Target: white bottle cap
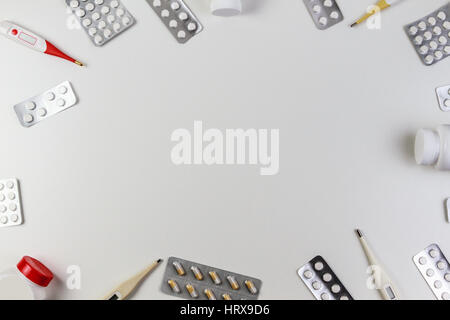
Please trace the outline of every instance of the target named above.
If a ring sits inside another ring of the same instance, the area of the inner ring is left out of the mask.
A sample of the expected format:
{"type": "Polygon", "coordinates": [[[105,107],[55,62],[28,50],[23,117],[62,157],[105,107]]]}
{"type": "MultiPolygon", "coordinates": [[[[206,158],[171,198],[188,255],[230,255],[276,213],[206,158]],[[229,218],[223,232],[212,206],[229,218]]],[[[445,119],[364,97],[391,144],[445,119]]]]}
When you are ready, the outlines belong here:
{"type": "Polygon", "coordinates": [[[242,5],[241,0],[211,0],[211,11],[213,15],[226,17],[228,16],[232,16],[240,14],[242,11],[242,5]]]}
{"type": "Polygon", "coordinates": [[[437,163],[439,157],[440,151],[440,138],[437,132],[432,130],[422,129],[417,132],[415,142],[415,157],[417,164],[422,165],[433,165],[437,163]]]}

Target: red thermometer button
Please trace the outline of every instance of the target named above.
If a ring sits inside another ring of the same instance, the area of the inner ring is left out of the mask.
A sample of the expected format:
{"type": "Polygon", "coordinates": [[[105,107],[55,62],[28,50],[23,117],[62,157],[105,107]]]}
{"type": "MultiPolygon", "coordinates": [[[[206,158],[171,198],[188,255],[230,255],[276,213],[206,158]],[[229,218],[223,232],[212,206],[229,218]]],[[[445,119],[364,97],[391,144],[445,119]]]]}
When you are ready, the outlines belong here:
{"type": "Polygon", "coordinates": [[[15,29],[14,28],[11,32],[12,35],[16,36],[18,33],[19,32],[15,29]]]}

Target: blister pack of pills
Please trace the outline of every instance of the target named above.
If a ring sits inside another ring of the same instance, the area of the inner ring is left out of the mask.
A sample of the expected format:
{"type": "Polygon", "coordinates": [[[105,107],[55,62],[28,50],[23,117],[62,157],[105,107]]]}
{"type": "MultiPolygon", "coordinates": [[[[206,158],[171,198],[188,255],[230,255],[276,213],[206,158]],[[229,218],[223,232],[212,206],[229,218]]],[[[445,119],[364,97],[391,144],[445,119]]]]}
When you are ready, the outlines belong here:
{"type": "Polygon", "coordinates": [[[340,22],[343,20],[343,15],[340,9],[335,0],[303,0],[315,24],[318,29],[323,30],[327,29],[340,22]]]}
{"type": "Polygon", "coordinates": [[[85,30],[94,44],[97,46],[102,46],[135,24],[135,19],[126,8],[119,0],[66,0],[67,5],[68,5],[79,20],[81,25],[85,30]]]}
{"type": "Polygon", "coordinates": [[[450,266],[445,256],[437,244],[432,244],[413,257],[413,261],[418,269],[438,300],[450,300],[450,266]]]}
{"type": "Polygon", "coordinates": [[[299,276],[317,300],[353,300],[353,298],[327,263],[321,256],[316,256],[306,264],[300,268],[297,272],[299,276]]]}
{"type": "Polygon", "coordinates": [[[15,111],[21,123],[24,127],[30,127],[44,120],[49,117],[65,110],[73,106],[77,103],[77,98],[69,81],[65,81],[59,85],[41,94],[26,100],[14,106],[15,111]]]}
{"type": "Polygon", "coordinates": [[[442,111],[450,111],[450,85],[446,86],[440,87],[436,89],[437,99],[438,97],[439,107],[440,107],[442,111]]]}
{"type": "Polygon", "coordinates": [[[14,178],[9,179],[0,180],[0,227],[8,227],[20,225],[23,223],[22,209],[21,204],[21,199],[18,180],[14,178]]]}
{"type": "Polygon", "coordinates": [[[168,261],[161,289],[163,293],[185,299],[202,300],[256,300],[261,290],[262,282],[257,279],[239,274],[200,264],[171,256],[168,261]]]}
{"type": "Polygon", "coordinates": [[[426,65],[432,65],[442,60],[450,55],[450,2],[429,15],[412,23],[405,26],[405,30],[410,40],[422,61],[426,65]]]}
{"type": "Polygon", "coordinates": [[[194,36],[202,31],[203,27],[200,22],[185,3],[183,0],[146,0],[179,43],[185,43],[194,36]]]}

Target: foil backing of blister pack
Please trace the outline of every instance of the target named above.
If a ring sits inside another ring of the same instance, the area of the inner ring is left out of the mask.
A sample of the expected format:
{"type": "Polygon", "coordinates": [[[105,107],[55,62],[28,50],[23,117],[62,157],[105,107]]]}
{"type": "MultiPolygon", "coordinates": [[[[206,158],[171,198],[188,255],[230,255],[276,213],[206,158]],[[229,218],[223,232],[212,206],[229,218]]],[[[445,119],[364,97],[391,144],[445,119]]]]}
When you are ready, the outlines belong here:
{"type": "Polygon", "coordinates": [[[448,261],[438,245],[436,244],[432,244],[413,257],[413,261],[434,294],[438,300],[450,300],[450,266],[448,261]]]}
{"type": "Polygon", "coordinates": [[[96,46],[102,46],[128,29],[135,24],[135,19],[122,3],[120,0],[65,0],[68,6],[79,20],[82,28],[85,30],[89,37],[96,46]]]}
{"type": "Polygon", "coordinates": [[[179,43],[185,43],[203,30],[203,26],[183,0],[146,0],[147,2],[159,17],[163,23],[179,43]]]}
{"type": "Polygon", "coordinates": [[[404,29],[421,60],[424,64],[430,66],[444,59],[450,55],[450,2],[432,13],[405,26],[404,29]]]}
{"type": "Polygon", "coordinates": [[[333,271],[324,258],[319,255],[315,257],[306,264],[299,268],[297,272],[299,276],[317,300],[353,300],[351,295],[333,271]]]}
{"type": "Polygon", "coordinates": [[[318,29],[323,30],[327,29],[342,21],[344,17],[340,9],[335,0],[303,0],[315,24],[318,29]]]}
{"type": "Polygon", "coordinates": [[[436,89],[437,98],[438,98],[439,107],[440,107],[442,111],[450,111],[450,85],[445,86],[441,87],[440,87],[436,89]]]}
{"type": "Polygon", "coordinates": [[[73,106],[77,103],[77,98],[69,81],[65,81],[57,86],[39,95],[37,95],[14,106],[15,111],[21,124],[25,127],[30,127],[42,121],[73,106]]]}
{"type": "Polygon", "coordinates": [[[232,272],[174,257],[169,257],[161,288],[161,292],[180,298],[196,300],[255,300],[258,298],[262,284],[261,280],[232,272]]]}

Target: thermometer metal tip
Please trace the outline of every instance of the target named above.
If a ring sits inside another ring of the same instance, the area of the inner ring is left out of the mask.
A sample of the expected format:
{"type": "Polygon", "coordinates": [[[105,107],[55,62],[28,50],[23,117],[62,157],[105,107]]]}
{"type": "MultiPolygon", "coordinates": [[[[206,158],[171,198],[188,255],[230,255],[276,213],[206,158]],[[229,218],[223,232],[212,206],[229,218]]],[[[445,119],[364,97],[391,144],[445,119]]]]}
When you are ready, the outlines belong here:
{"type": "Polygon", "coordinates": [[[84,64],[76,60],[77,61],[73,62],[81,67],[85,65],[84,64]]]}

